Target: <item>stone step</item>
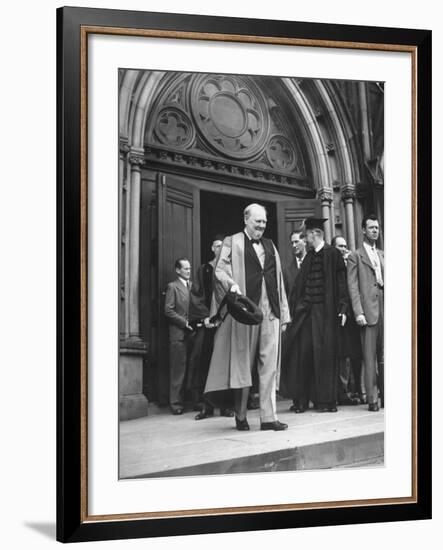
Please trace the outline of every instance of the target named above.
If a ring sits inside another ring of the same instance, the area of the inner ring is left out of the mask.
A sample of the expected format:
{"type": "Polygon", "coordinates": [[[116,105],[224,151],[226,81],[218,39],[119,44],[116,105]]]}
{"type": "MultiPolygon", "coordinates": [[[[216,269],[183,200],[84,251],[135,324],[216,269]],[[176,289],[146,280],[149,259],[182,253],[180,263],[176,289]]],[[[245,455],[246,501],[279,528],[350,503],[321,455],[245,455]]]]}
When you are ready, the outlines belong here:
{"type": "Polygon", "coordinates": [[[195,412],[188,412],[181,416],[174,416],[166,412],[131,421],[122,422],[120,426],[120,479],[152,477],[228,474],[273,471],[307,470],[342,467],[368,462],[383,466],[384,448],[384,410],[377,413],[367,411],[367,406],[341,407],[337,413],[319,413],[311,410],[299,415],[289,412],[289,401],[279,401],[279,419],[289,425],[288,430],[282,432],[260,431],[258,411],[249,411],[248,420],[251,428],[250,432],[238,432],[234,426],[234,419],[217,416],[199,421],[194,420],[195,412]]]}

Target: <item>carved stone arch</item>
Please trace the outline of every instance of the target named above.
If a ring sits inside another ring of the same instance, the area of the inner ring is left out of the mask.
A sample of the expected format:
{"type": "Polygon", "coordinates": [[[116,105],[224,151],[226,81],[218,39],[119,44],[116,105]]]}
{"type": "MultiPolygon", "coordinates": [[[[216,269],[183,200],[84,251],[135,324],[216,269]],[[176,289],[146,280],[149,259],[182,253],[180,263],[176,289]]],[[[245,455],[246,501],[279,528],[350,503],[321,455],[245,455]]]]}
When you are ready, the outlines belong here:
{"type": "Polygon", "coordinates": [[[333,193],[331,168],[327,150],[327,145],[320,129],[315,110],[315,103],[307,92],[305,81],[293,78],[283,78],[282,80],[296,107],[300,113],[302,125],[304,129],[306,138],[309,145],[310,161],[313,174],[313,183],[322,206],[322,215],[329,220],[325,225],[326,240],[330,240],[332,235],[331,215],[332,191],[333,193]]]}
{"type": "Polygon", "coordinates": [[[165,77],[165,73],[160,71],[145,73],[145,77],[139,86],[135,93],[129,127],[129,131],[132,147],[143,151],[144,143],[144,136],[146,121],[151,110],[154,101],[165,77]]]}
{"type": "Polygon", "coordinates": [[[336,123],[340,125],[340,130],[347,147],[343,149],[348,158],[347,162],[351,172],[348,173],[349,181],[344,182],[345,185],[349,183],[355,186],[361,179],[359,160],[359,153],[355,137],[357,133],[348,109],[343,100],[343,95],[337,88],[335,81],[324,80],[320,82],[325,91],[324,91],[332,105],[333,110],[336,118],[336,123]]]}
{"type": "Polygon", "coordinates": [[[129,115],[132,104],[132,98],[139,74],[139,70],[128,70],[120,72],[121,80],[119,90],[119,137],[127,142],[129,134],[129,115]]]}

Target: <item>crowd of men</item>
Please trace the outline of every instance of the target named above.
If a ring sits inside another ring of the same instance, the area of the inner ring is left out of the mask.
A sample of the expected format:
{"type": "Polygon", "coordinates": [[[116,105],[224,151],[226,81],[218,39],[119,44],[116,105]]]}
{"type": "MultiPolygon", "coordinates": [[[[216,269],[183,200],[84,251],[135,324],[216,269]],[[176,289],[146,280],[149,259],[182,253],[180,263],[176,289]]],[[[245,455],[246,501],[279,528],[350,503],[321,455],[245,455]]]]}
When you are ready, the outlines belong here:
{"type": "Polygon", "coordinates": [[[291,410],[298,415],[311,408],[324,413],[337,412],[337,406],[367,404],[369,411],[376,412],[384,405],[383,317],[384,257],[376,245],[379,237],[379,220],[372,214],[362,221],[363,245],[351,253],[343,236],[335,236],[330,245],[324,241],[324,219],[307,217],[301,229],[291,233],[292,262],[282,267],[279,254],[272,240],[264,237],[268,215],[263,205],[251,204],[244,210],[244,231],[225,237],[218,235],[213,238],[211,247],[213,258],[198,268],[192,284],[190,260],[186,258],[178,258],[174,267],[178,277],[168,285],[165,303],[165,314],[169,322],[170,406],[172,414],[183,414],[186,395],[192,399],[196,421],[211,417],[219,407],[222,416],[234,417],[236,430],[250,430],[246,411],[256,407],[260,409],[260,430],[284,431],[288,426],[277,418],[277,394],[292,401],[291,410]],[[258,396],[258,405],[251,400],[251,388],[258,396]]]}

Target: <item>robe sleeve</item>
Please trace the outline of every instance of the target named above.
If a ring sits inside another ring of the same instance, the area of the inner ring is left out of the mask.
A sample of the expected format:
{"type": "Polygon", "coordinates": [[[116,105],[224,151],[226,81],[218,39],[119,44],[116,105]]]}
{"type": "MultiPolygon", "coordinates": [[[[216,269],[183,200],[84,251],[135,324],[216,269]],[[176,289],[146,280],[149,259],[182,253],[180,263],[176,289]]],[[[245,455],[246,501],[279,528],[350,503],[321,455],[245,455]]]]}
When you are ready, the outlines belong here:
{"type": "Polygon", "coordinates": [[[223,242],[223,243],[219,258],[215,268],[215,272],[214,273],[216,281],[222,286],[224,293],[228,292],[233,285],[238,284],[233,278],[232,269],[232,237],[227,237],[223,242]]]}

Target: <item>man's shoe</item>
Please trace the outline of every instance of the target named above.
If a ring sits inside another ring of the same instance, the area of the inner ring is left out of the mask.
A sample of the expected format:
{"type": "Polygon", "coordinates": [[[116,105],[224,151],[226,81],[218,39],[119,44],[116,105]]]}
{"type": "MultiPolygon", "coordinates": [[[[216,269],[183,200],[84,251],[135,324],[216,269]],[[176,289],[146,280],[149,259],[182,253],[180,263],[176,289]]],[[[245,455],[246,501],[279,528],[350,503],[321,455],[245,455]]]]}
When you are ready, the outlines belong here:
{"type": "Polygon", "coordinates": [[[338,412],[337,408],[334,406],[330,406],[332,407],[325,407],[319,408],[317,412],[324,413],[331,412],[329,413],[334,413],[338,412]]]}
{"type": "Polygon", "coordinates": [[[236,429],[240,431],[249,431],[250,429],[248,422],[246,418],[242,420],[241,420],[237,418],[239,417],[235,416],[236,429]]]}
{"type": "Polygon", "coordinates": [[[343,398],[338,401],[340,402],[338,402],[340,406],[353,406],[358,405],[360,404],[360,400],[357,398],[352,397],[348,396],[344,396],[343,398]]]}
{"type": "Polygon", "coordinates": [[[277,420],[278,421],[269,422],[265,422],[261,423],[261,430],[265,430],[282,431],[287,429],[288,425],[277,420]]]}
{"type": "Polygon", "coordinates": [[[302,406],[301,406],[294,404],[290,406],[289,410],[297,414],[304,413],[306,409],[302,406]]]}
{"type": "Polygon", "coordinates": [[[206,411],[204,410],[200,412],[195,416],[195,420],[200,420],[212,417],[214,416],[214,412],[212,411],[206,411]]]}
{"type": "Polygon", "coordinates": [[[171,410],[172,414],[175,415],[182,415],[183,413],[183,408],[179,407],[172,407],[171,410]]]}
{"type": "Polygon", "coordinates": [[[379,411],[379,407],[377,403],[369,403],[368,407],[368,411],[373,412],[377,412],[379,411]]]}
{"type": "Polygon", "coordinates": [[[234,416],[234,412],[233,410],[229,408],[225,408],[220,410],[220,416],[227,417],[232,417],[234,416]]]}

